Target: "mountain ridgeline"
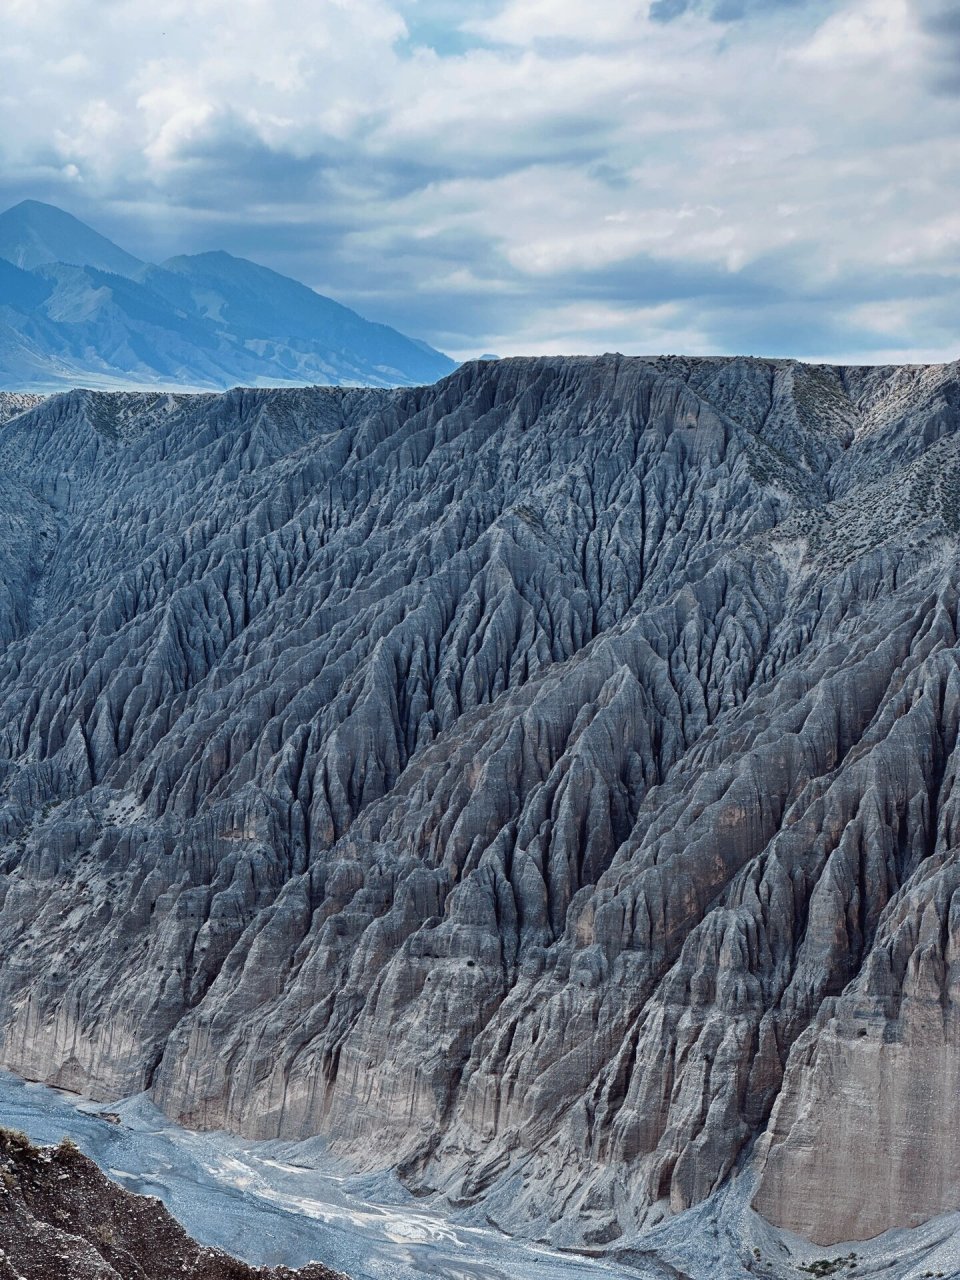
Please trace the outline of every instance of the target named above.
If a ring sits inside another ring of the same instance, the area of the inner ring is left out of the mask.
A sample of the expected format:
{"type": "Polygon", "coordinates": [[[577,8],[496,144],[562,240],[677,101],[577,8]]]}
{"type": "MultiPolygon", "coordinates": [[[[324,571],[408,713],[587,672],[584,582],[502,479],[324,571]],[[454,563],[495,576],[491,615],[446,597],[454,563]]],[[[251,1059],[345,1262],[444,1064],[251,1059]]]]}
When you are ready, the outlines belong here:
{"type": "Polygon", "coordinates": [[[0,583],[0,1062],[17,1072],[105,1100],[143,1090],[179,1121],[261,1137],[321,1135],[360,1166],[394,1165],[408,1186],[560,1246],[613,1250],[737,1182],[768,1221],[828,1245],[913,1225],[960,1205],[960,853],[958,597],[960,586],[960,368],[813,368],[788,361],[603,357],[470,363],[432,388],[247,390],[205,396],[79,392],[0,403],[0,583]]]}
{"type": "Polygon", "coordinates": [[[95,387],[227,388],[233,385],[297,385],[310,384],[392,386],[432,382],[454,370],[455,363],[438,351],[387,326],[373,323],[308,287],[259,265],[220,251],[175,257],[159,266],[145,264],[61,209],[27,200],[0,215],[0,389],[50,391],[80,384],[95,387]]]}

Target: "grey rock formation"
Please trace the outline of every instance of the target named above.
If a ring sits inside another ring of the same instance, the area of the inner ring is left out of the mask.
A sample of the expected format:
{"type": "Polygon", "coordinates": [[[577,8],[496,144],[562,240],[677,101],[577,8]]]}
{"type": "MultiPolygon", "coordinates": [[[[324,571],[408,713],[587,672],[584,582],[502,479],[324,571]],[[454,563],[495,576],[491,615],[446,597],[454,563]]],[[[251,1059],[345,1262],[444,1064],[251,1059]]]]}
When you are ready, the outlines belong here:
{"type": "Polygon", "coordinates": [[[40,404],[44,397],[36,394],[8,392],[0,391],[0,426],[11,419],[40,404]]]}
{"type": "Polygon", "coordinates": [[[170,1114],[195,1127],[224,1126],[257,1138],[322,1133],[361,1166],[398,1165],[407,1184],[559,1245],[603,1249],[707,1198],[748,1162],[763,1215],[827,1244],[917,1222],[960,1204],[957,1002],[957,802],[960,371],[957,367],[839,369],[760,361],[606,358],[477,362],[430,389],[245,391],[199,397],[70,393],[27,408],[0,429],[4,646],[0,662],[0,1058],[15,1071],[106,1099],[146,1088],[170,1114]]]}

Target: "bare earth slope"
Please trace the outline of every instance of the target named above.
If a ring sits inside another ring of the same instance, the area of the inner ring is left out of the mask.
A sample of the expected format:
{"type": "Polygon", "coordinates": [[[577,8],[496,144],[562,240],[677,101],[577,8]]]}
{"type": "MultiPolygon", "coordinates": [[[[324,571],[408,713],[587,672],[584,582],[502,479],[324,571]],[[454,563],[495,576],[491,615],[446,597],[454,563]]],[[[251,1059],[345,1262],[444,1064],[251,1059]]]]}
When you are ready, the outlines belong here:
{"type": "Polygon", "coordinates": [[[183,1122],[267,1137],[323,1133],[360,1164],[397,1163],[409,1185],[481,1207],[496,1224],[570,1246],[600,1246],[708,1197],[747,1159],[758,1177],[755,1204],[768,1219],[820,1242],[861,1239],[960,1206],[960,856],[958,852],[960,377],[959,367],[839,369],[760,361],[606,358],[475,363],[433,387],[392,392],[312,389],[195,396],[69,393],[26,408],[0,431],[0,1060],[15,1071],[106,1099],[144,1089],[183,1122]]]}

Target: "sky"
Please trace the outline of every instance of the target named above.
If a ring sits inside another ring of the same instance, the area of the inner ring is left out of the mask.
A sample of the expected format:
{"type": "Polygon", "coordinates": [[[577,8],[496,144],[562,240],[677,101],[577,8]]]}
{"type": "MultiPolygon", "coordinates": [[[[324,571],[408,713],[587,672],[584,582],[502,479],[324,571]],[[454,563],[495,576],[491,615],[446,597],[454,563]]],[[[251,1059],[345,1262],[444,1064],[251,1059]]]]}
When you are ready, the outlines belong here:
{"type": "Polygon", "coordinates": [[[960,356],[960,0],[4,0],[0,58],[0,209],[27,197],[59,204],[144,258],[221,248],[266,264],[456,356],[589,352],[749,354],[864,362],[947,360],[960,356]]]}

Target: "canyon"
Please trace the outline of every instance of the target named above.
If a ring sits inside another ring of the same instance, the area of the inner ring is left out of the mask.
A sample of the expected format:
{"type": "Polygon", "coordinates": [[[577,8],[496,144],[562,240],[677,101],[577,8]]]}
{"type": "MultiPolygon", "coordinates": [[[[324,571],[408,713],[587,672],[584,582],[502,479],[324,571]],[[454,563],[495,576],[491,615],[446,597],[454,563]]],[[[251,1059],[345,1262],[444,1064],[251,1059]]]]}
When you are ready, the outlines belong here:
{"type": "Polygon", "coordinates": [[[143,1092],[180,1124],[263,1140],[322,1138],[356,1170],[395,1169],[405,1188],[517,1235],[596,1255],[622,1251],[740,1184],[766,1222],[826,1248],[925,1223],[960,1207],[960,1023],[958,801],[960,514],[960,366],[813,367],[785,360],[606,357],[474,361],[429,387],[236,389],[220,394],[71,391],[51,396],[0,395],[0,1063],[22,1076],[105,1101],[143,1092]]]}

